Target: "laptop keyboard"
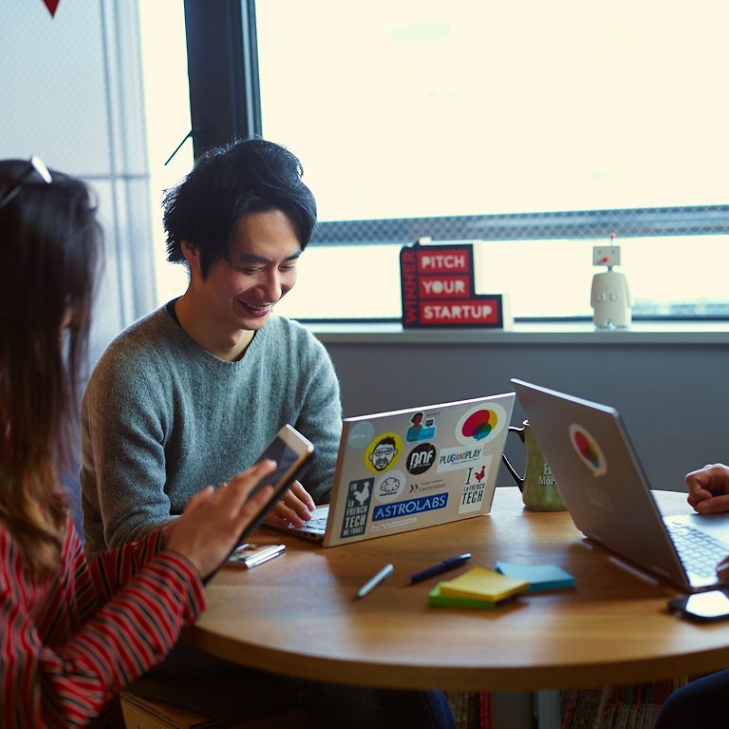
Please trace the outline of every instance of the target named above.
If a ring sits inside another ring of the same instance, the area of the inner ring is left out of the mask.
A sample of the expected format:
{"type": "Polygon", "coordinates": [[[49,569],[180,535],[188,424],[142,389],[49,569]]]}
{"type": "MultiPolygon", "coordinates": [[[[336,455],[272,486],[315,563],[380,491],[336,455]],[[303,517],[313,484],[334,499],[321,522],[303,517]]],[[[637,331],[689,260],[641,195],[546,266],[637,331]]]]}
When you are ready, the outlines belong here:
{"type": "Polygon", "coordinates": [[[716,564],[729,555],[729,550],[727,546],[706,533],[687,524],[667,521],[666,525],[672,540],[687,571],[694,573],[702,577],[716,577],[716,564]]]}

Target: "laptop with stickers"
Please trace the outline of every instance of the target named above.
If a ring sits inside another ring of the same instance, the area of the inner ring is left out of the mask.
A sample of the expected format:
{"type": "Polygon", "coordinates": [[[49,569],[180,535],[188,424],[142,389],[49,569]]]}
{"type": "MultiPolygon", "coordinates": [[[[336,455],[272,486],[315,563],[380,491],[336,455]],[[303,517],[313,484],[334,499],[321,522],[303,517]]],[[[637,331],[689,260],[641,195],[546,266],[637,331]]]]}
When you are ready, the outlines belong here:
{"type": "Polygon", "coordinates": [[[490,513],[495,486],[515,399],[514,392],[499,395],[344,419],[336,467],[328,506],[318,507],[313,519],[302,528],[286,528],[286,532],[318,541],[328,547],[414,530],[490,513]]]}
{"type": "Polygon", "coordinates": [[[564,501],[577,528],[586,536],[650,573],[662,577],[689,592],[715,587],[719,581],[716,574],[716,564],[729,554],[729,515],[701,516],[696,514],[666,517],[661,515],[642,467],[618,412],[612,408],[512,378],[519,400],[555,477],[564,501]]]}

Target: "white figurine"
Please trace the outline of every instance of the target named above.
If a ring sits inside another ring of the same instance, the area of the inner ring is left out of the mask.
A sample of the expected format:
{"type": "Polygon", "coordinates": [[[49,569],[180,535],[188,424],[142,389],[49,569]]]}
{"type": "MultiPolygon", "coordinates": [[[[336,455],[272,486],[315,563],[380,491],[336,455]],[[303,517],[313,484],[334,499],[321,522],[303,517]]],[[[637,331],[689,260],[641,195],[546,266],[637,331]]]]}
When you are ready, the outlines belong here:
{"type": "MultiPolygon", "coordinates": [[[[608,270],[603,273],[595,274],[592,281],[591,298],[591,305],[594,311],[594,323],[596,327],[602,329],[625,328],[629,327],[631,323],[631,301],[626,276],[621,273],[613,270],[613,266],[620,264],[620,247],[612,245],[608,247],[593,247],[593,265],[606,265],[608,270]]],[[[610,235],[613,240],[614,234],[610,235]]]]}

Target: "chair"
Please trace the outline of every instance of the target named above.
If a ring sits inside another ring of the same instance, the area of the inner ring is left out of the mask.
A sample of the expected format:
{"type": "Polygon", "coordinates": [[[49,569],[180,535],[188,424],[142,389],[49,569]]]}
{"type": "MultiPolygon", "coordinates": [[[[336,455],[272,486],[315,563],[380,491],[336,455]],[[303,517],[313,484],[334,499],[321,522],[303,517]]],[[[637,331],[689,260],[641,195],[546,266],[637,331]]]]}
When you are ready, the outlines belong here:
{"type": "Polygon", "coordinates": [[[121,692],[121,703],[126,729],[305,729],[306,724],[303,710],[280,694],[268,691],[254,681],[249,685],[227,679],[202,680],[158,678],[146,677],[135,681],[131,689],[121,692]],[[159,696],[170,697],[169,701],[160,700],[159,696]]]}

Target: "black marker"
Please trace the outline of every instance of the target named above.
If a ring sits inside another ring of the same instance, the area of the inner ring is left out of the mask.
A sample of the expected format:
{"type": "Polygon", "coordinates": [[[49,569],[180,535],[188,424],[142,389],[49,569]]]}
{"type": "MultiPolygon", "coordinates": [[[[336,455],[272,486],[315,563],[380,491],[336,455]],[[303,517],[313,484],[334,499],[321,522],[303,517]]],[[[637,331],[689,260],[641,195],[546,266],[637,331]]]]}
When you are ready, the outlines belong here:
{"type": "Polygon", "coordinates": [[[414,584],[453,569],[459,566],[471,558],[471,553],[465,553],[451,558],[450,558],[436,565],[425,569],[410,576],[410,584],[414,584]]]}

